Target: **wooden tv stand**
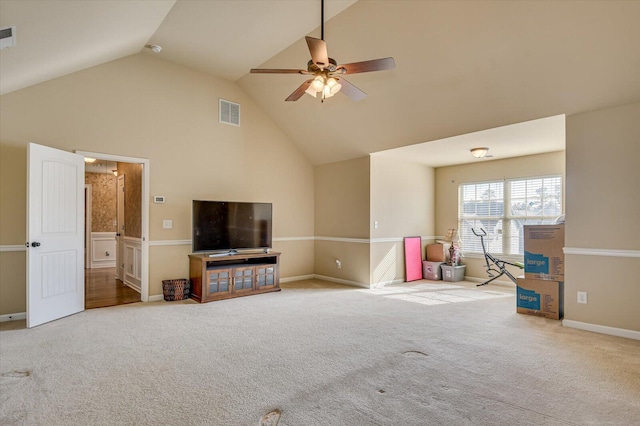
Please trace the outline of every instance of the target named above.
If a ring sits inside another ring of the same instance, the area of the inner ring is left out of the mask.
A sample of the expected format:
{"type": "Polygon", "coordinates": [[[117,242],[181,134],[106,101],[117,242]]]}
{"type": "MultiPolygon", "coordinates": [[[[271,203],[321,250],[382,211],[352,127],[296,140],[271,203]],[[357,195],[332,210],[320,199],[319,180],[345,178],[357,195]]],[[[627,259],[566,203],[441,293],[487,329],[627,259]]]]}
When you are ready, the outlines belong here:
{"type": "Polygon", "coordinates": [[[190,297],[201,303],[243,296],[271,292],[280,291],[279,280],[279,252],[268,251],[270,252],[240,252],[236,254],[223,255],[189,254],[190,268],[189,274],[191,286],[190,297]]]}

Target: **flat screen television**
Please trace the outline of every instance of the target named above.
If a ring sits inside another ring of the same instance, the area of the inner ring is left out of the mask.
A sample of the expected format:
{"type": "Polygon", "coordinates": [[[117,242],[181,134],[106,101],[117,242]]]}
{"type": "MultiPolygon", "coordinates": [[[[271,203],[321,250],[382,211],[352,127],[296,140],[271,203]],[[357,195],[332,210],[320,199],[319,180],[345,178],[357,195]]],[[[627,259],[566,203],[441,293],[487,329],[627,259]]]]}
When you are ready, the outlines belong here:
{"type": "Polygon", "coordinates": [[[272,203],[220,201],[193,200],[192,209],[192,248],[194,253],[203,252],[227,252],[232,253],[239,250],[256,249],[262,249],[266,250],[272,247],[272,203]]]}

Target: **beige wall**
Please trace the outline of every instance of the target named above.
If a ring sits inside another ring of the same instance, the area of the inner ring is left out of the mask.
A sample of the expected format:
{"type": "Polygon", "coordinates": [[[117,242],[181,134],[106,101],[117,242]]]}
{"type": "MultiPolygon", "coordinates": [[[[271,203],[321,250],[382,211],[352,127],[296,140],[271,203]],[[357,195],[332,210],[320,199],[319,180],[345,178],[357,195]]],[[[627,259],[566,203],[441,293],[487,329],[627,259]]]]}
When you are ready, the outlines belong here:
{"type": "Polygon", "coordinates": [[[365,242],[331,241],[321,240],[317,240],[314,245],[315,265],[315,272],[319,277],[350,285],[368,288],[370,284],[368,271],[370,262],[369,255],[369,244],[365,242]],[[339,269],[335,260],[341,261],[341,266],[339,269]]]}
{"type": "Polygon", "coordinates": [[[324,165],[315,167],[315,184],[314,188],[315,204],[315,236],[314,255],[315,273],[321,276],[331,278],[355,285],[368,285],[369,254],[368,241],[369,237],[370,175],[370,163],[369,156],[357,159],[324,165]],[[337,267],[336,260],[341,260],[342,268],[337,267]]]}
{"type": "MultiPolygon", "coordinates": [[[[434,169],[417,163],[403,162],[385,157],[384,154],[373,154],[371,158],[371,247],[370,282],[374,285],[405,280],[405,266],[403,237],[413,236],[430,237],[434,236],[435,208],[435,176],[434,169]],[[374,223],[378,224],[377,230],[374,223]]],[[[424,258],[424,245],[432,240],[428,239],[422,243],[422,258],[424,258]]]]}
{"type": "MultiPolygon", "coordinates": [[[[438,168],[435,172],[436,178],[436,198],[435,231],[437,235],[442,235],[450,228],[457,228],[458,202],[458,186],[465,183],[525,177],[562,174],[564,183],[565,167],[565,151],[520,157],[501,160],[486,161],[462,165],[438,168]]],[[[466,265],[465,276],[482,279],[487,278],[482,258],[467,256],[461,262],[466,265]]],[[[522,270],[515,268],[509,270],[517,276],[522,274],[522,270]]],[[[507,277],[506,282],[510,282],[507,277]]]]}
{"type": "Polygon", "coordinates": [[[357,159],[329,164],[315,167],[315,235],[323,237],[362,238],[369,238],[370,175],[370,161],[368,156],[357,159]]]}
{"type": "MultiPolygon", "coordinates": [[[[29,141],[69,151],[78,150],[150,159],[150,195],[165,195],[166,204],[150,204],[150,296],[161,294],[161,280],[185,276],[188,266],[186,254],[191,247],[183,245],[153,247],[153,241],[190,240],[191,199],[217,199],[272,202],[274,214],[273,238],[293,239],[280,246],[290,252],[308,250],[314,230],[314,169],[299,150],[266,116],[236,84],[144,55],[135,55],[1,96],[0,103],[0,245],[23,245],[26,240],[26,146],[29,141]],[[218,123],[218,98],[241,103],[241,127],[218,123]],[[162,228],[162,219],[173,219],[174,228],[166,230],[162,228]]],[[[0,314],[23,312],[25,287],[24,253],[0,252],[3,268],[0,286],[0,314]],[[9,257],[20,257],[21,262],[8,262],[9,257]]],[[[303,260],[303,268],[284,265],[281,276],[286,278],[285,271],[301,275],[313,274],[313,261],[303,260]]],[[[295,260],[300,256],[283,253],[283,258],[295,260]]]]}
{"type": "Polygon", "coordinates": [[[26,269],[26,257],[24,251],[16,251],[14,252],[0,252],[0,315],[25,312],[26,302],[25,273],[26,269]]]}
{"type": "Polygon", "coordinates": [[[640,331],[640,315],[638,311],[640,296],[638,281],[640,274],[640,178],[638,163],[640,155],[640,103],[571,116],[567,118],[567,181],[566,236],[565,247],[584,250],[587,254],[566,254],[565,289],[565,319],[630,330],[640,331]],[[577,304],[577,291],[585,291],[588,295],[588,304],[577,304]],[[630,250],[636,257],[616,256],[615,250],[630,250]],[[606,256],[592,255],[597,248],[614,255],[606,256]]]}

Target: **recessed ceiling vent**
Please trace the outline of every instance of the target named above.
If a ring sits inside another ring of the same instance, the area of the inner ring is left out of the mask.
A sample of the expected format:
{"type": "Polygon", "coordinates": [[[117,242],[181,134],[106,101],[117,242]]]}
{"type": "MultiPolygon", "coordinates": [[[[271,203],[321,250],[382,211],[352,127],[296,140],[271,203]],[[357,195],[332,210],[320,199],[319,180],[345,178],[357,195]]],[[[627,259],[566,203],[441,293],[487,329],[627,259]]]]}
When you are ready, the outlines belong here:
{"type": "Polygon", "coordinates": [[[16,45],[16,26],[10,27],[0,28],[0,50],[3,49],[13,47],[16,45]]]}
{"type": "Polygon", "coordinates": [[[240,104],[234,103],[223,99],[219,99],[219,121],[222,123],[238,126],[240,126],[240,104]]]}

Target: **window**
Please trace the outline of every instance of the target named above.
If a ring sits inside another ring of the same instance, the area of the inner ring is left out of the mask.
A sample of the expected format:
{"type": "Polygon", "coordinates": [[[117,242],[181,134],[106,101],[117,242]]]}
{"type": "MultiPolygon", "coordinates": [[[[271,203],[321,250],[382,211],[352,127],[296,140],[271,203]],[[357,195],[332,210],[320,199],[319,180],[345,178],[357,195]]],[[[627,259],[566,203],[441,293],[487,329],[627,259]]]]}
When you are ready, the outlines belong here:
{"type": "Polygon", "coordinates": [[[562,176],[540,177],[465,184],[459,186],[459,200],[458,227],[462,248],[465,253],[482,253],[481,239],[473,234],[472,228],[478,231],[483,228],[488,235],[484,238],[487,250],[493,254],[514,255],[523,255],[523,225],[542,224],[552,224],[562,213],[562,176]]]}

